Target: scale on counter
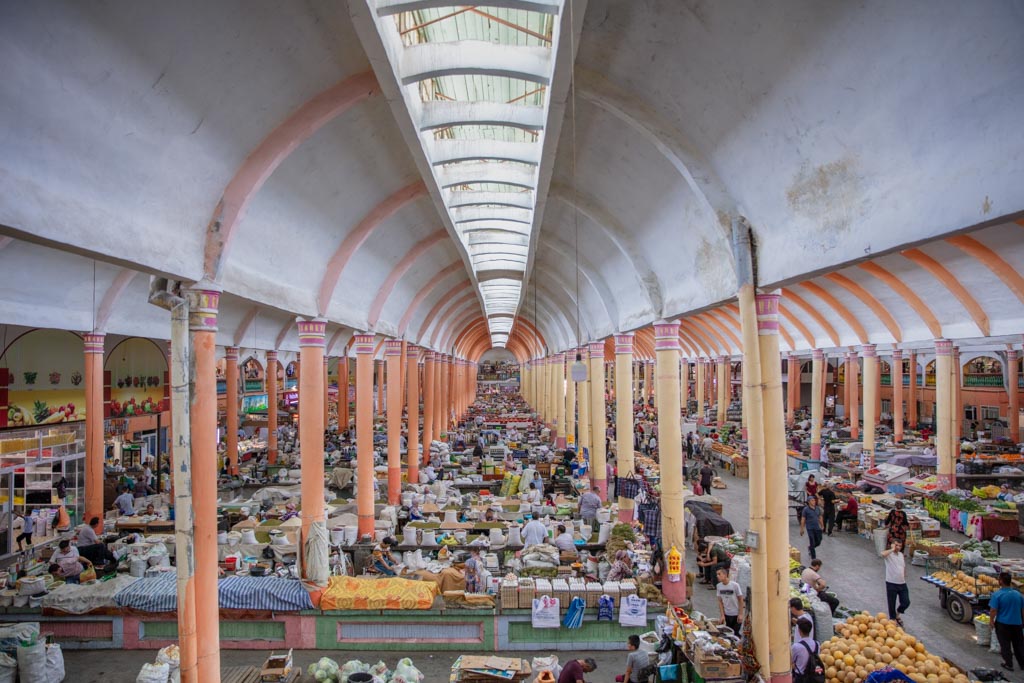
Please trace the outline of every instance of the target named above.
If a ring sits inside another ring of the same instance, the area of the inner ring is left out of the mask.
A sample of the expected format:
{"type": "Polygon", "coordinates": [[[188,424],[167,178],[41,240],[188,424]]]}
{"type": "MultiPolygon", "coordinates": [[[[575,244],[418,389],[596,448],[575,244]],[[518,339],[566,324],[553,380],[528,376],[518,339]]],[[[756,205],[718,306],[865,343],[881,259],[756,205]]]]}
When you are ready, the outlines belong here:
{"type": "Polygon", "coordinates": [[[873,468],[867,470],[862,474],[862,479],[873,486],[880,488],[884,490],[890,485],[895,484],[901,484],[911,478],[911,471],[906,467],[885,463],[877,465],[873,468]]]}

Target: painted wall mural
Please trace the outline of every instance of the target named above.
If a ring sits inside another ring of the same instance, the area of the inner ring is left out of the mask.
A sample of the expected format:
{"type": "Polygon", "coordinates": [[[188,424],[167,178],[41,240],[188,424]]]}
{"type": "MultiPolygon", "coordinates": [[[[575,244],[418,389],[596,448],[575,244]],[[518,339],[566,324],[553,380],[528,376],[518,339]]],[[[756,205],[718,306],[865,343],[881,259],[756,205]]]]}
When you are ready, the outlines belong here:
{"type": "Polygon", "coordinates": [[[0,417],[0,427],[19,427],[85,420],[84,360],[82,338],[72,332],[54,330],[33,330],[13,341],[0,358],[0,407],[3,413],[0,417]]]}
{"type": "Polygon", "coordinates": [[[109,373],[110,396],[109,400],[110,416],[116,418],[159,413],[162,409],[162,403],[164,396],[164,379],[167,368],[166,358],[162,350],[150,340],[141,338],[128,338],[112,349],[105,363],[104,370],[109,373]]]}

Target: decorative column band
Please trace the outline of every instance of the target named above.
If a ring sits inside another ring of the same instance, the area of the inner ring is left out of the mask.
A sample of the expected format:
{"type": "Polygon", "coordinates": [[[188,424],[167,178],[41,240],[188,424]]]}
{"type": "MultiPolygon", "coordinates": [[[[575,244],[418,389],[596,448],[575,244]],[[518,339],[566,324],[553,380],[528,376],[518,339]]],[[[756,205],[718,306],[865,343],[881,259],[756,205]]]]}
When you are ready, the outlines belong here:
{"type": "Polygon", "coordinates": [[[603,362],[604,354],[604,349],[605,345],[604,342],[591,342],[588,346],[591,359],[602,360],[603,362]]]}
{"type": "Polygon", "coordinates": [[[420,353],[420,347],[413,344],[407,344],[406,349],[406,356],[407,360],[416,361],[418,360],[420,353]]]}
{"type": "Polygon", "coordinates": [[[723,356],[719,356],[718,361],[721,363],[725,363],[730,362],[731,358],[730,356],[722,355],[723,356]]]}
{"type": "Polygon", "coordinates": [[[323,358],[323,363],[325,367],[327,367],[329,363],[329,359],[330,357],[326,355],[324,355],[323,358]]]}
{"type": "Polygon", "coordinates": [[[266,351],[266,359],[268,364],[274,361],[278,360],[278,355],[276,351],[266,351]]]}
{"type": "Polygon", "coordinates": [[[615,335],[614,339],[615,343],[615,354],[632,354],[633,352],[634,335],[630,332],[629,334],[615,335]]]}
{"type": "Polygon", "coordinates": [[[217,332],[219,302],[220,292],[212,289],[189,289],[187,293],[190,308],[189,313],[189,330],[217,332]]]}
{"type": "MultiPolygon", "coordinates": [[[[1017,350],[1011,348],[1007,350],[1007,363],[1015,362],[1018,358],[1018,354],[1017,350]]],[[[1016,372],[1016,368],[1014,368],[1012,372],[1016,372]]]]}
{"type": "Polygon", "coordinates": [[[84,347],[84,352],[87,354],[104,354],[104,345],[105,335],[97,333],[87,333],[83,335],[84,347]]]}
{"type": "Polygon", "coordinates": [[[823,350],[819,349],[812,349],[812,360],[823,361],[824,359],[824,354],[823,350]]]}
{"type": "Polygon", "coordinates": [[[872,357],[876,357],[876,345],[872,344],[867,344],[862,346],[862,354],[864,358],[872,357]]]}
{"type": "Polygon", "coordinates": [[[325,347],[325,342],[326,320],[315,319],[311,320],[297,320],[300,347],[325,347]]]}
{"type": "Polygon", "coordinates": [[[758,333],[759,336],[777,335],[779,332],[779,306],[780,294],[757,294],[755,299],[758,333]]]}
{"type": "Polygon", "coordinates": [[[402,342],[399,340],[389,340],[385,342],[385,356],[402,356],[402,342]]]}
{"type": "Polygon", "coordinates": [[[239,357],[239,351],[238,347],[225,347],[225,356],[226,360],[230,360],[237,361],[239,357]]]}
{"type": "Polygon", "coordinates": [[[903,360],[902,350],[898,349],[894,349],[892,352],[892,359],[897,362],[903,360]]]}
{"type": "Polygon", "coordinates": [[[937,356],[950,356],[952,353],[952,349],[953,345],[952,341],[944,339],[939,339],[935,341],[935,351],[937,356]]]}
{"type": "Polygon", "coordinates": [[[847,351],[846,356],[847,361],[854,362],[856,361],[858,357],[855,351],[847,351]]]}
{"type": "Polygon", "coordinates": [[[581,360],[585,361],[589,359],[589,353],[588,348],[586,345],[576,349],[576,353],[580,355],[581,360]]]}
{"type": "Polygon", "coordinates": [[[374,334],[356,334],[353,338],[353,348],[356,354],[373,354],[374,350],[374,334]]]}
{"type": "Polygon", "coordinates": [[[680,351],[679,336],[680,321],[674,321],[665,323],[658,323],[654,325],[655,345],[655,351],[680,351]]]}
{"type": "Polygon", "coordinates": [[[553,356],[553,361],[555,365],[559,365],[564,363],[565,359],[565,353],[558,353],[553,356]]]}

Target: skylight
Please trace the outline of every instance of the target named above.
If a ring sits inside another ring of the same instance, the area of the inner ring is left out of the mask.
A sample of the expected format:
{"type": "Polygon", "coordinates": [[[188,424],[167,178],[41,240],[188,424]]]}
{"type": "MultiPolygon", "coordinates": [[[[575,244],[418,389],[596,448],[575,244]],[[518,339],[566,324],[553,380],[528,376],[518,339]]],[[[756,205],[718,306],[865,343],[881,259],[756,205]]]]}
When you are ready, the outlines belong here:
{"type": "Polygon", "coordinates": [[[378,21],[378,28],[390,49],[388,53],[439,190],[478,280],[493,345],[502,347],[508,338],[518,307],[529,254],[537,198],[538,170],[548,114],[550,86],[558,40],[556,25],[564,0],[534,0],[512,3],[520,8],[486,6],[446,6],[427,0],[376,0],[377,16],[394,20],[390,27],[378,21]]]}

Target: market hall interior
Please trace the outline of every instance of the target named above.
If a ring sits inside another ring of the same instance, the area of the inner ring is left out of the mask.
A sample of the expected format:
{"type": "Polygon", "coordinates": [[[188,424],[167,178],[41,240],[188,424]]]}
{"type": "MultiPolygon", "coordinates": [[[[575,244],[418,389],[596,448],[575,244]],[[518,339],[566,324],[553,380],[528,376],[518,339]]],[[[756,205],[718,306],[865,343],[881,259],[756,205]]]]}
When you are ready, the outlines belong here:
{"type": "MultiPolygon", "coordinates": [[[[921,552],[938,587],[913,581],[911,615],[937,589],[951,618],[973,626],[988,584],[945,543],[955,536],[1002,540],[1003,567],[1016,570],[1018,524],[1008,510],[1019,487],[1024,268],[1024,7],[1012,0],[921,2],[506,0],[455,6],[434,0],[81,3],[56,1],[0,4],[0,565],[11,571],[0,607],[19,628],[0,636],[0,651],[49,631],[68,657],[102,663],[105,649],[176,649],[174,663],[184,681],[223,681],[221,649],[290,651],[411,652],[499,652],[517,657],[624,647],[631,627],[601,623],[595,602],[555,648],[531,624],[526,583],[514,608],[499,601],[508,553],[484,553],[492,608],[460,611],[440,588],[425,617],[412,608],[353,616],[332,591],[343,575],[378,571],[372,550],[395,534],[404,569],[438,570],[436,547],[402,533],[415,507],[454,542],[443,504],[466,508],[470,525],[492,504],[502,509],[488,546],[507,547],[535,513],[555,530],[560,516],[599,574],[614,565],[610,530],[629,526],[635,587],[651,586],[648,629],[686,630],[692,605],[717,613],[685,578],[702,562],[687,521],[697,507],[729,524],[751,614],[740,660],[719,641],[723,675],[693,652],[676,652],[701,679],[734,678],[732,665],[780,682],[791,676],[790,570],[811,560],[796,520],[814,471],[841,493],[864,482],[854,538],[825,539],[879,567],[875,541],[897,498],[909,513],[907,565],[921,552]],[[53,556],[85,530],[112,579],[76,587],[53,556]],[[729,494],[693,488],[692,430],[729,494]],[[529,471],[554,499],[516,503],[510,477],[529,471]],[[600,501],[600,522],[572,506],[591,491],[600,501]]],[[[917,683],[961,683],[972,658],[901,664],[917,683]]],[[[919,626],[928,658],[970,631],[919,626]]],[[[860,683],[870,671],[852,656],[853,668],[829,667],[831,683],[860,683]]],[[[842,601],[861,607],[851,590],[876,591],[878,576],[858,587],[836,579],[842,601]]],[[[592,568],[563,561],[555,571],[587,577],[592,568]]],[[[475,548],[453,542],[460,568],[475,548]]],[[[613,679],[603,662],[593,680],[613,679]]],[[[473,680],[468,664],[452,680],[473,680]]]]}

